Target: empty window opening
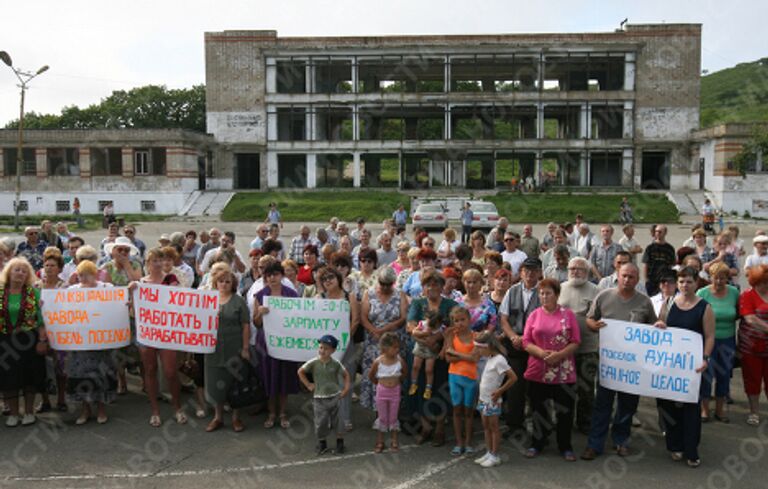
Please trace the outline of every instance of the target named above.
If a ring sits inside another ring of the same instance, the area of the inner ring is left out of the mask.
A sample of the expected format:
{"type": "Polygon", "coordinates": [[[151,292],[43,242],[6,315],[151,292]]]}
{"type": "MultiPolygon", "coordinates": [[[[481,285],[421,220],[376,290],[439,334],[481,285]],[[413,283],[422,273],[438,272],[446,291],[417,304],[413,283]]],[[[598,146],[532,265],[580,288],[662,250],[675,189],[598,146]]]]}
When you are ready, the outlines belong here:
{"type": "Polygon", "coordinates": [[[623,133],[624,111],[622,106],[591,106],[591,130],[590,135],[592,139],[618,139],[623,137],[623,133]]]}
{"type": "MultiPolygon", "coordinates": [[[[23,148],[22,153],[22,159],[23,163],[22,170],[22,175],[28,176],[32,176],[36,175],[36,153],[34,148],[23,148]]],[[[16,176],[17,160],[17,152],[16,148],[4,148],[3,153],[5,170],[4,172],[5,176],[16,176]]]]}
{"type": "Polygon", "coordinates": [[[352,187],[354,180],[354,167],[353,156],[350,154],[318,154],[316,158],[316,187],[324,188],[352,187]]]}
{"type": "Polygon", "coordinates": [[[307,188],[307,167],[305,154],[278,154],[278,186],[281,188],[307,188]]]}
{"type": "Polygon", "coordinates": [[[590,186],[621,186],[622,166],[622,153],[612,153],[606,152],[604,153],[592,152],[589,157],[590,161],[590,186]]]}
{"type": "Polygon", "coordinates": [[[536,153],[498,153],[496,156],[495,173],[497,187],[519,188],[520,184],[525,182],[528,177],[535,179],[536,167],[536,153]]]}
{"type": "Polygon", "coordinates": [[[306,61],[293,60],[276,61],[276,87],[278,93],[306,93],[306,61]]]}
{"type": "Polygon", "coordinates": [[[543,137],[546,139],[571,139],[578,138],[580,134],[580,106],[544,106],[544,132],[543,137]]]}
{"type": "Polygon", "coordinates": [[[494,188],[495,184],[494,177],[494,159],[492,154],[469,154],[466,159],[465,180],[465,188],[476,189],[489,189],[494,188]]]}
{"type": "Polygon", "coordinates": [[[452,92],[500,92],[533,91],[537,90],[538,82],[538,57],[528,56],[476,56],[472,57],[457,57],[451,59],[451,81],[450,86],[452,92]]]}
{"type": "Polygon", "coordinates": [[[79,150],[76,148],[49,148],[47,151],[47,170],[49,176],[80,176],[79,155],[79,150]]]}
{"type": "Polygon", "coordinates": [[[586,185],[586,170],[582,168],[581,153],[564,153],[543,153],[541,163],[542,174],[541,183],[544,186],[582,186],[586,185]]]}
{"type": "Polygon", "coordinates": [[[423,106],[412,107],[404,106],[391,106],[387,107],[365,107],[360,110],[360,139],[365,140],[442,140],[444,132],[444,111],[441,107],[423,106]]]}
{"type": "Polygon", "coordinates": [[[403,176],[402,180],[404,189],[423,189],[429,187],[430,165],[431,161],[428,155],[424,154],[403,154],[403,176]]]}
{"type": "Polygon", "coordinates": [[[553,91],[595,91],[618,90],[623,89],[624,79],[624,53],[594,54],[559,55],[547,56],[544,62],[543,89],[553,91]]]}
{"type": "Polygon", "coordinates": [[[314,79],[314,91],[317,93],[352,93],[352,65],[350,60],[313,60],[315,70],[314,79]]]}
{"type": "Polygon", "coordinates": [[[358,60],[359,93],[391,93],[444,92],[444,59],[425,56],[417,57],[398,57],[362,58],[358,60]]]}
{"type": "Polygon", "coordinates": [[[343,107],[316,108],[316,139],[324,141],[349,141],[353,140],[353,114],[351,109],[343,107]]]}
{"type": "Polygon", "coordinates": [[[117,146],[112,148],[90,148],[91,172],[93,176],[116,176],[122,174],[122,149],[117,146]]]}
{"type": "Polygon", "coordinates": [[[291,107],[287,108],[277,108],[277,133],[279,141],[303,141],[307,139],[306,134],[306,109],[302,107],[291,107]]]}
{"type": "Polygon", "coordinates": [[[361,186],[366,187],[397,187],[399,183],[400,160],[398,154],[370,154],[366,153],[361,155],[360,166],[361,182],[361,186]]]}

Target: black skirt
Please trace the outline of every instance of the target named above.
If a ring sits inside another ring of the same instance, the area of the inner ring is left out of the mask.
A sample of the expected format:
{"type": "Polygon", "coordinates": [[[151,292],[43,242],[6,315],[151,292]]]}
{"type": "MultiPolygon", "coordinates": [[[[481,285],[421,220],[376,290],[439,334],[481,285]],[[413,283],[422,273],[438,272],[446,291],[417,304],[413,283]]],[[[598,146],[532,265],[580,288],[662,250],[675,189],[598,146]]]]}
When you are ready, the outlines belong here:
{"type": "Polygon", "coordinates": [[[18,393],[19,390],[43,392],[46,382],[46,368],[45,357],[36,353],[36,346],[38,342],[38,331],[22,331],[16,333],[0,335],[0,391],[18,393]]]}

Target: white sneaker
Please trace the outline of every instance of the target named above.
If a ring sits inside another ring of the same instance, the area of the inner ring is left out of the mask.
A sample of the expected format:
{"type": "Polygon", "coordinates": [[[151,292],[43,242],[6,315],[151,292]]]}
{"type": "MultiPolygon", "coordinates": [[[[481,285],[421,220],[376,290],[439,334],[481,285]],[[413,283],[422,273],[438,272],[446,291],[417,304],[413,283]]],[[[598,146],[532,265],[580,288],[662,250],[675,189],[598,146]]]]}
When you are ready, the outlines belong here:
{"type": "Polygon", "coordinates": [[[489,456],[484,462],[479,465],[484,468],[488,468],[500,465],[501,464],[501,460],[498,456],[491,454],[489,454],[489,456]]]}
{"type": "Polygon", "coordinates": [[[6,420],[6,423],[5,423],[7,427],[16,427],[20,424],[20,420],[18,416],[14,415],[9,415],[6,420]]]}
{"type": "Polygon", "coordinates": [[[632,419],[632,427],[641,427],[642,425],[642,423],[640,419],[635,415],[632,419]]]}
{"type": "Polygon", "coordinates": [[[478,458],[474,459],[474,463],[479,464],[481,464],[491,455],[490,452],[486,452],[485,454],[478,458]]]}
{"type": "Polygon", "coordinates": [[[22,418],[21,422],[22,426],[26,426],[34,424],[37,420],[36,416],[33,414],[25,414],[22,418]]]}

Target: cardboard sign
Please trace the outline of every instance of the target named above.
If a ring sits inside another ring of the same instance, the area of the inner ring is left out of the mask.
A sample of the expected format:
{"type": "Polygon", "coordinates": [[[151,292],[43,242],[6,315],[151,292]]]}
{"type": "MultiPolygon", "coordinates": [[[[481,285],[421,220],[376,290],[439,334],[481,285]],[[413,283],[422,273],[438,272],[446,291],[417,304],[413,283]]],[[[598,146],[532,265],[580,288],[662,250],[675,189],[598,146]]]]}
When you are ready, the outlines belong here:
{"type": "Polygon", "coordinates": [[[687,330],[676,328],[659,329],[649,325],[605,319],[606,326],[600,329],[600,359],[599,374],[600,384],[609,389],[651,397],[693,403],[698,402],[701,374],[696,372],[703,362],[703,340],[700,334],[687,330]]]}
{"type": "Polygon", "coordinates": [[[131,338],[128,304],[128,291],[126,287],[101,287],[93,288],[41,289],[42,313],[50,346],[53,350],[64,351],[88,351],[114,349],[129,345],[131,338]]]}
{"type": "Polygon", "coordinates": [[[339,342],[333,357],[340,361],[350,340],[350,306],[348,301],[342,300],[278,297],[266,296],[264,305],[270,312],[263,316],[263,325],[268,352],[271,357],[284,360],[303,362],[315,357],[318,351],[318,339],[327,334],[333,335],[339,342]]]}
{"type": "Polygon", "coordinates": [[[215,351],[218,327],[219,295],[218,291],[199,290],[151,284],[139,284],[133,293],[137,340],[141,345],[156,348],[198,353],[211,353],[215,351]]]}

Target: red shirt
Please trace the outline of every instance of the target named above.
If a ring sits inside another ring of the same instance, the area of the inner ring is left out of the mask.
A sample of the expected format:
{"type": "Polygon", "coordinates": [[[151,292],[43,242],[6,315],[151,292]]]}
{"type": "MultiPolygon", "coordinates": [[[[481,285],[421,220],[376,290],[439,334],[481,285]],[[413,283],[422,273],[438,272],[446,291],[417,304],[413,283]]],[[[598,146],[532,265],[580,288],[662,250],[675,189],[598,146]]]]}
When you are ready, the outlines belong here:
{"type": "Polygon", "coordinates": [[[297,280],[302,283],[309,286],[313,284],[312,273],[312,269],[306,265],[304,265],[299,268],[297,275],[297,280]]]}
{"type": "MultiPolygon", "coordinates": [[[[742,319],[739,328],[739,351],[752,355],[764,357],[768,356],[768,333],[764,332],[753,326],[749,325],[746,321],[742,319]]],[[[741,294],[739,301],[739,312],[742,318],[748,315],[754,315],[763,320],[768,322],[768,302],[764,301],[754,289],[750,289],[741,294]]]]}

